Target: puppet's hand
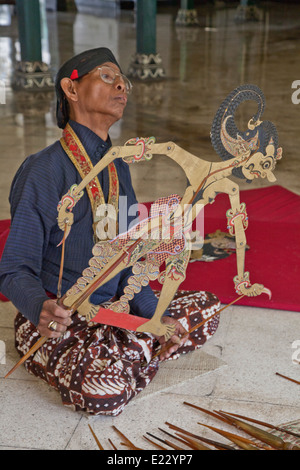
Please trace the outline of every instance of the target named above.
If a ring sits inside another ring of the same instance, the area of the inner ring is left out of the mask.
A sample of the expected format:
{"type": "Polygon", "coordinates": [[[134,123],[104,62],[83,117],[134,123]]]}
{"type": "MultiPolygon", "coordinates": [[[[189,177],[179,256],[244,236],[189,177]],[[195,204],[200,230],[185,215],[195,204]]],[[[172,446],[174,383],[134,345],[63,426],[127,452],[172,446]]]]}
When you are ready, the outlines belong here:
{"type": "Polygon", "coordinates": [[[58,215],[57,220],[59,228],[64,231],[65,227],[66,223],[70,228],[73,223],[74,219],[74,214],[70,211],[70,207],[72,207],[72,204],[70,200],[67,199],[59,206],[58,211],[58,215]]]}
{"type": "Polygon", "coordinates": [[[68,229],[68,233],[69,233],[74,220],[74,216],[72,212],[71,212],[73,208],[78,201],[83,195],[83,191],[78,193],[76,184],[73,184],[69,190],[62,198],[57,207],[58,213],[57,221],[60,229],[64,231],[67,224],[68,229]]]}
{"type": "Polygon", "coordinates": [[[176,330],[177,323],[172,319],[166,321],[167,317],[164,317],[161,322],[159,319],[153,317],[153,318],[146,322],[142,325],[138,327],[136,331],[141,332],[145,332],[150,333],[157,337],[157,338],[164,337],[164,340],[167,341],[175,334],[176,330]]]}
{"type": "Polygon", "coordinates": [[[58,246],[62,245],[64,241],[68,236],[71,230],[71,226],[72,226],[74,220],[74,216],[72,212],[67,211],[68,203],[66,202],[62,205],[61,205],[58,213],[57,222],[59,227],[64,233],[64,235],[58,246]]]}
{"type": "Polygon", "coordinates": [[[166,325],[172,326],[174,329],[172,335],[169,339],[164,336],[158,338],[159,342],[161,345],[161,351],[159,356],[161,361],[167,359],[174,353],[187,341],[188,337],[188,333],[185,329],[180,322],[171,317],[166,316],[162,318],[162,322],[166,325]]]}
{"type": "Polygon", "coordinates": [[[264,287],[264,285],[256,283],[252,285],[251,284],[249,280],[249,272],[246,272],[242,278],[239,278],[237,275],[234,279],[235,286],[236,292],[240,295],[245,295],[250,297],[254,297],[262,294],[263,293],[267,294],[271,299],[271,292],[268,288],[264,287]]]}

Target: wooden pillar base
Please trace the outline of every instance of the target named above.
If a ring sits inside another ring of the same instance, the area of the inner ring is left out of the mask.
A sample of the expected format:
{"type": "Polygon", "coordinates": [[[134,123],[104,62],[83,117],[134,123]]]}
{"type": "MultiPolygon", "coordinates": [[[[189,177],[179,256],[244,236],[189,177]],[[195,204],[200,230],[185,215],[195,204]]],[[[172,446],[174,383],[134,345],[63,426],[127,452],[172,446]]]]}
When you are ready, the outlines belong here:
{"type": "Polygon", "coordinates": [[[54,89],[54,83],[51,71],[46,63],[38,61],[31,62],[29,61],[22,61],[17,63],[14,75],[12,82],[12,87],[17,90],[40,91],[45,90],[49,90],[54,89]]]}
{"type": "Polygon", "coordinates": [[[160,54],[144,54],[136,53],[133,57],[128,70],[127,75],[131,77],[141,79],[141,80],[152,79],[165,78],[165,72],[162,65],[162,60],[160,54]]]}
{"type": "Polygon", "coordinates": [[[179,9],[177,13],[177,18],[176,16],[175,24],[178,26],[199,26],[197,11],[196,9],[179,9]]]}

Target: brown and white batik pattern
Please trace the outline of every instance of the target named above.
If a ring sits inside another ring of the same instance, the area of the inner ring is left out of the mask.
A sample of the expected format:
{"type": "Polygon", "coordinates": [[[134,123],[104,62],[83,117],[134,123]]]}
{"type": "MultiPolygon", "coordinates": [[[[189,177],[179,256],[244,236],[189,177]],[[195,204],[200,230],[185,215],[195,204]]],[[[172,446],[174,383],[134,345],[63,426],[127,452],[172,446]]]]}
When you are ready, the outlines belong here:
{"type": "MultiPolygon", "coordinates": [[[[25,361],[27,371],[42,379],[59,391],[63,404],[77,411],[84,411],[91,414],[102,414],[115,416],[121,413],[127,403],[150,383],[159,368],[159,357],[152,359],[159,348],[159,342],[150,334],[133,332],[115,327],[87,322],[84,317],[76,313],[72,316],[73,321],[66,333],[60,339],[49,339],[35,354],[25,361]]],[[[169,310],[172,316],[180,321],[187,331],[217,311],[221,305],[215,295],[205,292],[189,292],[179,291],[170,305],[169,310]]],[[[16,347],[22,357],[38,339],[39,335],[34,325],[18,312],[15,320],[16,340],[16,347]]],[[[218,326],[219,314],[192,333],[187,341],[169,360],[176,359],[180,354],[187,353],[201,347],[215,332],[218,326]]]]}

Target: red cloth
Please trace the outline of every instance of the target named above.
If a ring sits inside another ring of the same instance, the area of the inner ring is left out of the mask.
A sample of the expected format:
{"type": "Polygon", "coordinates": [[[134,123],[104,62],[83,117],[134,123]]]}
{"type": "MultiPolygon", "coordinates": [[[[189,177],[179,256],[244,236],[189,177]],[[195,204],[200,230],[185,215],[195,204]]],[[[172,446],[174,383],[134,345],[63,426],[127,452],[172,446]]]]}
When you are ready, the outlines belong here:
{"type": "MultiPolygon", "coordinates": [[[[250,249],[246,252],[245,265],[245,271],[249,271],[251,284],[260,283],[272,291],[271,301],[265,293],[257,297],[244,297],[238,304],[267,308],[296,311],[300,311],[300,252],[299,248],[300,230],[300,197],[288,190],[279,186],[272,186],[264,188],[241,191],[240,198],[241,202],[245,202],[249,219],[249,225],[245,233],[250,249]]],[[[189,264],[186,273],[186,278],[179,288],[186,290],[203,290],[215,293],[223,304],[227,304],[237,297],[234,288],[233,278],[237,273],[235,253],[229,257],[211,262],[203,262],[197,261],[189,264]]],[[[214,232],[218,229],[227,233],[227,226],[226,211],[230,208],[229,197],[220,193],[216,198],[214,203],[205,207],[204,234],[214,232]]],[[[153,289],[161,289],[161,285],[156,281],[150,283],[153,289]]]]}
{"type": "Polygon", "coordinates": [[[131,314],[127,314],[123,312],[116,312],[108,308],[100,307],[95,317],[90,320],[97,323],[120,327],[121,323],[123,325],[122,328],[134,331],[136,331],[138,327],[149,320],[146,318],[135,316],[131,314]]]}
{"type": "MultiPolygon", "coordinates": [[[[244,297],[238,304],[267,308],[296,311],[300,311],[300,252],[299,248],[300,230],[300,197],[280,186],[269,186],[271,187],[241,191],[240,200],[245,202],[249,219],[249,225],[246,231],[247,242],[250,248],[246,253],[245,270],[250,272],[250,283],[261,283],[272,291],[271,301],[265,293],[257,297],[244,297]]],[[[187,268],[185,281],[180,285],[180,289],[189,290],[204,290],[216,294],[222,303],[226,304],[238,297],[234,290],[233,277],[237,274],[236,267],[236,257],[234,254],[226,258],[211,262],[191,262],[187,268]]],[[[230,206],[228,196],[219,193],[214,203],[205,207],[204,233],[210,233],[219,229],[227,233],[226,212],[230,206]]],[[[1,220],[0,225],[0,258],[9,232],[10,220],[1,220]]],[[[161,289],[161,284],[156,281],[150,283],[153,289],[161,289]]],[[[8,300],[0,294],[0,301],[8,300]]],[[[150,207],[151,203],[146,203],[147,207],[150,207]]]]}

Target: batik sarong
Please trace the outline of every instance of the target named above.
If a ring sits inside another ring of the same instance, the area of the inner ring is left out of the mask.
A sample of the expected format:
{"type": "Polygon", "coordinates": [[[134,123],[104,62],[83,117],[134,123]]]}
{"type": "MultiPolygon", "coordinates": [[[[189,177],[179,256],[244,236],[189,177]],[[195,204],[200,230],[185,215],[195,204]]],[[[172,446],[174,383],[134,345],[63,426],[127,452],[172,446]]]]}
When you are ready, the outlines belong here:
{"type": "MultiPolygon", "coordinates": [[[[24,362],[27,371],[42,379],[59,392],[63,404],[77,411],[83,411],[95,415],[102,414],[115,416],[121,413],[128,402],[149,384],[159,369],[159,357],[152,359],[161,346],[152,334],[140,333],[86,321],[85,317],[75,313],[72,318],[73,322],[64,335],[57,339],[49,339],[35,354],[24,362]]],[[[179,291],[168,308],[171,315],[182,323],[187,331],[217,311],[221,305],[215,295],[205,292],[195,292],[179,291]]],[[[15,321],[15,338],[17,351],[22,356],[30,349],[40,336],[35,326],[18,312],[15,321]]],[[[218,326],[219,315],[216,316],[191,333],[187,341],[169,360],[174,360],[184,353],[190,352],[201,347],[215,332],[218,326]]]]}

